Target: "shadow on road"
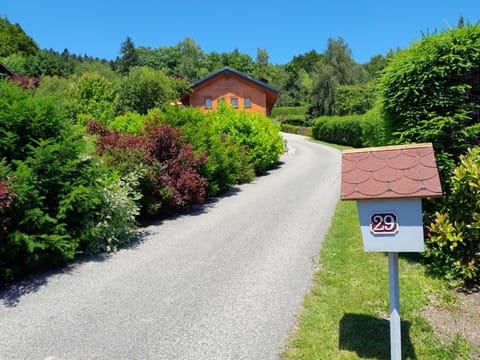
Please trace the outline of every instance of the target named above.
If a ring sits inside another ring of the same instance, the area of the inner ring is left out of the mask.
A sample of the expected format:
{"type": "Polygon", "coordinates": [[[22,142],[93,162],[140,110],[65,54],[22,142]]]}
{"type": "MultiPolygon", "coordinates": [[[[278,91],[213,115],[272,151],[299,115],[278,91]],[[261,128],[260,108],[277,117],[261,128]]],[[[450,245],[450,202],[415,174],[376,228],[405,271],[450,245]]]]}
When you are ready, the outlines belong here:
{"type": "MultiPolygon", "coordinates": [[[[356,352],[357,356],[361,358],[365,358],[386,360],[390,359],[390,326],[388,320],[382,319],[367,315],[346,313],[342,318],[340,322],[339,337],[339,349],[356,352]]],[[[410,331],[411,323],[407,321],[401,321],[402,352],[402,359],[417,359],[410,337],[410,331]]]]}
{"type": "Polygon", "coordinates": [[[99,262],[104,261],[113,255],[110,253],[104,253],[95,255],[79,257],[74,261],[62,267],[58,267],[50,270],[32,275],[22,280],[12,284],[4,288],[0,288],[0,306],[2,305],[6,307],[16,307],[22,297],[36,292],[48,284],[50,279],[53,277],[66,274],[72,274],[76,267],[86,262],[99,262]]]}
{"type": "MultiPolygon", "coordinates": [[[[103,253],[94,255],[87,255],[79,257],[70,263],[61,267],[54,268],[47,271],[39,272],[17,282],[4,287],[0,286],[0,306],[11,307],[16,307],[22,297],[36,292],[48,284],[51,278],[59,275],[72,274],[77,267],[86,262],[102,262],[116,254],[114,253],[103,253]]],[[[235,196],[242,191],[236,186],[216,198],[210,198],[202,205],[196,206],[187,212],[173,215],[170,217],[153,221],[148,225],[160,225],[166,220],[174,220],[186,216],[198,216],[208,212],[212,208],[223,198],[235,196]]],[[[152,232],[147,228],[139,229],[139,237],[134,241],[121,249],[129,249],[133,250],[137,249],[152,232]]]]}

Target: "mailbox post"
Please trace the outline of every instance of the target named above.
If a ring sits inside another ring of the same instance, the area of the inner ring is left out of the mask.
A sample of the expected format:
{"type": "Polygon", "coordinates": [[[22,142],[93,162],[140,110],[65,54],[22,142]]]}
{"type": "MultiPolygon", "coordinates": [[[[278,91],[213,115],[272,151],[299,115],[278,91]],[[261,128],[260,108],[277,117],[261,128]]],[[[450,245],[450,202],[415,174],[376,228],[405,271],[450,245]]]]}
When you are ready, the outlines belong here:
{"type": "Polygon", "coordinates": [[[389,270],[390,338],[391,360],[401,360],[401,338],[398,257],[398,252],[424,252],[424,245],[421,198],[441,197],[442,193],[432,143],[417,144],[358,149],[342,151],[342,173],[341,196],[342,200],[356,200],[359,217],[364,250],[368,252],[388,252],[389,270]]]}

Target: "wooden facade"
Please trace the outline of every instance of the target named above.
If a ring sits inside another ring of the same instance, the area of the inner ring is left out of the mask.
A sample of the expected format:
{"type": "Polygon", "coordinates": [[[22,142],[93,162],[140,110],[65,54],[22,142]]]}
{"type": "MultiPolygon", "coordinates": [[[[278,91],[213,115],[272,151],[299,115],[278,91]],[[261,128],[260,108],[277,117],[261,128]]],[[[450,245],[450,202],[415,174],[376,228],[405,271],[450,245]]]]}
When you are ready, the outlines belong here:
{"type": "Polygon", "coordinates": [[[242,73],[228,67],[226,67],[198,81],[192,83],[192,90],[190,94],[182,98],[182,102],[186,105],[198,107],[203,111],[216,110],[221,102],[225,102],[228,106],[248,112],[256,112],[268,116],[278,96],[278,91],[270,86],[266,83],[252,78],[242,73]]]}

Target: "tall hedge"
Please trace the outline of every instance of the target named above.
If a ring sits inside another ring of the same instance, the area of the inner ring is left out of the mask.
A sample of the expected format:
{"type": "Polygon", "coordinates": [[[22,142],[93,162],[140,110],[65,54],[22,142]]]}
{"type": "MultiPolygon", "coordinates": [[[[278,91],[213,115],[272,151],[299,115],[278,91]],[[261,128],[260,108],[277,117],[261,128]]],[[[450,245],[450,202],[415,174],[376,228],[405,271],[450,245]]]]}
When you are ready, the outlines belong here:
{"type": "Polygon", "coordinates": [[[480,142],[480,25],[467,25],[460,28],[450,29],[424,38],[412,44],[410,48],[400,51],[386,69],[381,81],[385,115],[393,131],[397,143],[432,142],[437,153],[437,158],[443,179],[448,178],[458,156],[465,153],[468,148],[480,142]]]}

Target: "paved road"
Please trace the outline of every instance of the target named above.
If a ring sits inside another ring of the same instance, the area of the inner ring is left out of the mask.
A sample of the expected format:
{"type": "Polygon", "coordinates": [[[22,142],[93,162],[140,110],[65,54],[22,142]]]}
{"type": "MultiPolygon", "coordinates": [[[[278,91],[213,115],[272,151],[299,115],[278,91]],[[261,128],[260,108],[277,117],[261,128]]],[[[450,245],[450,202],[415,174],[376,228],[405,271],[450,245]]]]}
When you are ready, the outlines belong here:
{"type": "Polygon", "coordinates": [[[64,270],[36,278],[0,294],[0,359],[209,359],[256,359],[260,360],[277,359],[293,325],[304,295],[308,290],[320,247],[339,195],[340,155],[338,151],[310,142],[299,136],[287,135],[290,154],[283,156],[281,166],[251,183],[239,187],[227,195],[210,203],[202,210],[148,227],[143,241],[133,247],[108,256],[99,256],[76,263],[64,270]]]}

